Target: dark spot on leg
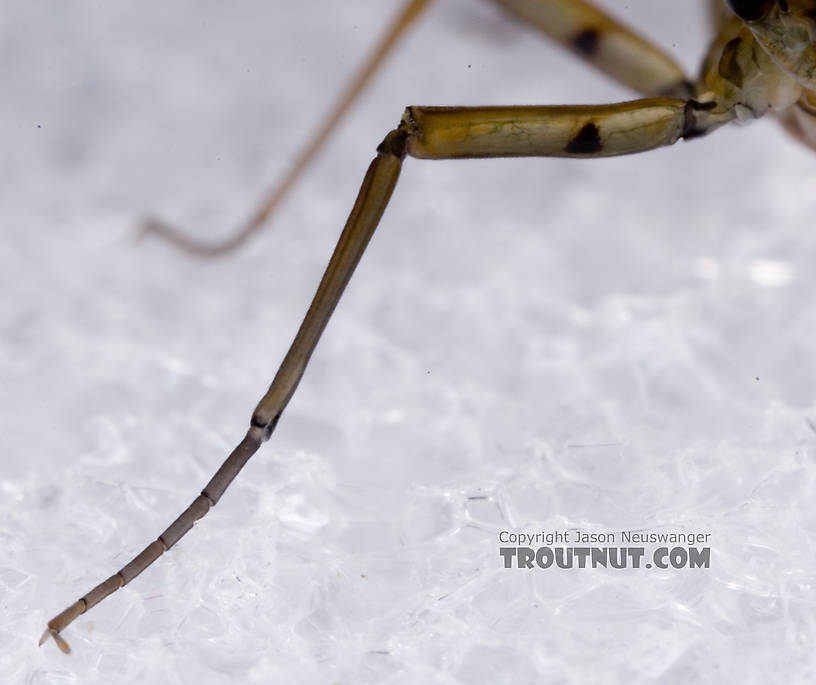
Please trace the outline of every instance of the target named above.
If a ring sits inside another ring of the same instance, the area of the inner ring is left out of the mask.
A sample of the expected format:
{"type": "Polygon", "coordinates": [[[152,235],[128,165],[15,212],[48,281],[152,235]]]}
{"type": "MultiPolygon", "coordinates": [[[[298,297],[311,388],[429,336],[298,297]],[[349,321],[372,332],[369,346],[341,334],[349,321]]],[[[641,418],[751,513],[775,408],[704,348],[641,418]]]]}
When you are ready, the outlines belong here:
{"type": "Polygon", "coordinates": [[[574,48],[580,53],[587,57],[593,57],[596,53],[598,49],[600,40],[600,35],[598,30],[593,28],[589,28],[582,31],[573,37],[571,41],[574,48]]]}
{"type": "Polygon", "coordinates": [[[570,154],[583,155],[593,154],[599,152],[603,147],[600,137],[599,129],[595,123],[590,122],[583,126],[580,130],[568,143],[565,148],[565,151],[570,154]]]}

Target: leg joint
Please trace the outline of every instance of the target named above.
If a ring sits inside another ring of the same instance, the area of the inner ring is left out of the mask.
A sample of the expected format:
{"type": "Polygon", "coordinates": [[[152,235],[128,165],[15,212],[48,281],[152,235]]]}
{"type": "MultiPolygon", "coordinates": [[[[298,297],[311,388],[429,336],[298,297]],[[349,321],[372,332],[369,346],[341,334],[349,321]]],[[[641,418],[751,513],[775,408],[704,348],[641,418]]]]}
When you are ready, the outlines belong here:
{"type": "Polygon", "coordinates": [[[715,101],[709,101],[701,102],[694,99],[689,99],[686,104],[684,114],[684,123],[681,137],[687,140],[703,136],[730,120],[732,116],[715,101]]]}
{"type": "Polygon", "coordinates": [[[257,412],[252,415],[250,423],[250,433],[252,437],[260,442],[264,442],[268,440],[273,432],[280,418],[282,412],[279,412],[270,419],[265,418],[257,412]]]}
{"type": "Polygon", "coordinates": [[[397,128],[389,132],[377,148],[378,155],[391,155],[401,160],[405,157],[411,132],[408,126],[405,122],[405,115],[397,128]]]}

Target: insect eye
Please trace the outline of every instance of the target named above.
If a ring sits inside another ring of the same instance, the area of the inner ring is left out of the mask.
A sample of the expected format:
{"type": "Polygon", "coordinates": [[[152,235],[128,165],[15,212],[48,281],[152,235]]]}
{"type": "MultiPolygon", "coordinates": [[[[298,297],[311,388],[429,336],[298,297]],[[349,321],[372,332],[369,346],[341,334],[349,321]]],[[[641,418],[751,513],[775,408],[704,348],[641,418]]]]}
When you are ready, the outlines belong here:
{"type": "Polygon", "coordinates": [[[730,8],[737,16],[745,21],[755,21],[764,18],[776,2],[778,0],[727,0],[727,3],[730,8]]]}

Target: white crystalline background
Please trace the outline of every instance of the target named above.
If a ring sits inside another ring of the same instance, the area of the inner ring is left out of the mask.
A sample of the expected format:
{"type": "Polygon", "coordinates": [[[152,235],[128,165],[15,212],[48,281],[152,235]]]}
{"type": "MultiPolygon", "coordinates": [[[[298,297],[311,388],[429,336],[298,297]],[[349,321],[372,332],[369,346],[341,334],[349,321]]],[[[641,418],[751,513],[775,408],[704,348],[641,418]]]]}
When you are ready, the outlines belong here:
{"type": "MultiPolygon", "coordinates": [[[[634,158],[595,161],[517,160],[406,163],[396,195],[277,431],[206,518],[152,568],[66,629],[72,656],[37,642],[47,620],[123,565],[187,506],[243,433],[303,314],[376,146],[407,104],[592,103],[633,97],[484,2],[441,0],[409,37],[264,234],[238,254],[215,262],[191,259],[154,240],[133,240],[138,217],[157,213],[203,236],[224,235],[281,175],[397,5],[375,2],[34,2],[4,0],[0,13],[0,460],[0,683],[724,683],[813,682],[816,672],[816,503],[816,158],[768,120],[634,158]],[[710,570],[510,570],[502,568],[498,532],[579,529],[594,532],[633,530],[711,533],[710,570]]],[[[704,4],[632,1],[606,4],[661,42],[694,73],[705,43],[704,4]]]]}

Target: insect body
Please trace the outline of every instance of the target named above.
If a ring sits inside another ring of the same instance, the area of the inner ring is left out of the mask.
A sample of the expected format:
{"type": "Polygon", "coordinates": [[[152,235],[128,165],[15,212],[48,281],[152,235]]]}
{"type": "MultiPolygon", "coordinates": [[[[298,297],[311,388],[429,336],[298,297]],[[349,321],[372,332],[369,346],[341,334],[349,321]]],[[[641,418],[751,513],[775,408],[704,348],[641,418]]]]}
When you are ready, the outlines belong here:
{"type": "MultiPolygon", "coordinates": [[[[137,576],[182,537],[218,500],[251,456],[269,439],[298,385],[322,333],[387,206],[406,156],[433,159],[538,156],[591,158],[636,153],[702,136],[727,124],[779,112],[787,128],[806,143],[816,147],[812,114],[816,87],[815,2],[730,2],[731,14],[717,13],[723,17],[699,79],[693,82],[661,51],[588,4],[577,0],[541,0],[534,2],[500,0],[500,4],[543,30],[601,68],[640,91],[646,98],[612,105],[496,107],[407,107],[396,127],[385,135],[365,176],[356,201],[309,310],[267,393],[254,409],[247,434],[187,510],[133,560],[51,620],[42,639],[52,636],[65,652],[69,648],[60,634],[74,619],[137,576]]],[[[404,16],[413,16],[425,2],[408,2],[404,16]]]]}

